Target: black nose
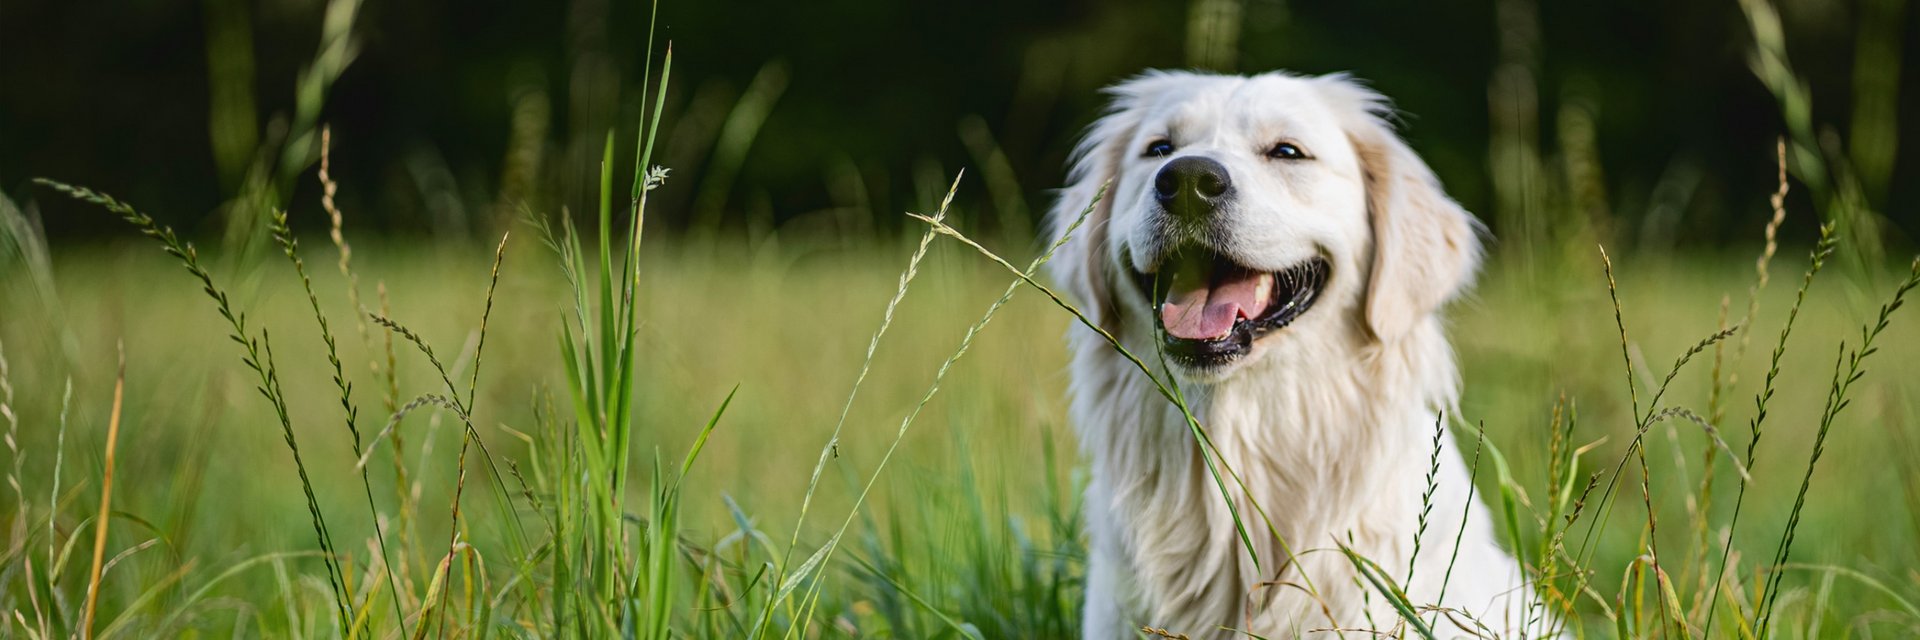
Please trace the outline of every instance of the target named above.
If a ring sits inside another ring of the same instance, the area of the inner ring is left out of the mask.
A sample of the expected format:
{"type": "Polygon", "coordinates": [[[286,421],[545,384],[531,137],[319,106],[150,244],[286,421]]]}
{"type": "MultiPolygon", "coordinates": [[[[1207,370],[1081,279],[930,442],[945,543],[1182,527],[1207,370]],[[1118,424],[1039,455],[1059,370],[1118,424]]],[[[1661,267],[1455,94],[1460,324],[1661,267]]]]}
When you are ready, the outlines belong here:
{"type": "Polygon", "coordinates": [[[1227,169],[1217,161],[1199,156],[1186,156],[1169,161],[1156,175],[1154,183],[1156,197],[1161,204],[1172,209],[1209,209],[1229,192],[1232,185],[1227,169]]]}

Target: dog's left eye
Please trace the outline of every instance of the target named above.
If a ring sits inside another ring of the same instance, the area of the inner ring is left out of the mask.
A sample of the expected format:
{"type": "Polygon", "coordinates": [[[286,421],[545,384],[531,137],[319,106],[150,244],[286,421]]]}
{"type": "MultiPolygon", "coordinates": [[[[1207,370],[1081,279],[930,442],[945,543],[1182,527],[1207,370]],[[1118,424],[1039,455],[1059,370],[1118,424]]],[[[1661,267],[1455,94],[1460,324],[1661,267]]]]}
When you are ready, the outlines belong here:
{"type": "Polygon", "coordinates": [[[1143,152],[1143,157],[1165,157],[1171,155],[1174,150],[1173,144],[1169,140],[1160,139],[1152,141],[1148,144],[1143,152]]]}
{"type": "Polygon", "coordinates": [[[1268,151],[1266,155],[1271,158],[1288,160],[1307,159],[1307,155],[1301,148],[1294,144],[1286,142],[1282,142],[1275,145],[1268,151]]]}

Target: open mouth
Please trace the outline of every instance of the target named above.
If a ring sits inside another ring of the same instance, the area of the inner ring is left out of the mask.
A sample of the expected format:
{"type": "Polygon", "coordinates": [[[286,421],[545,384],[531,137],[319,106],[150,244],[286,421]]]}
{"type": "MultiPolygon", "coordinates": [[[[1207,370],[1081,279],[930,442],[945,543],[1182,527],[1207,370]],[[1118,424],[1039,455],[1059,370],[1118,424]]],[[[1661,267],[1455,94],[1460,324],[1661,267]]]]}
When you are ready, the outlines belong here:
{"type": "Polygon", "coordinates": [[[1262,271],[1245,267],[1218,253],[1200,247],[1187,247],[1170,258],[1154,273],[1135,273],[1136,283],[1156,310],[1157,323],[1162,330],[1166,355],[1189,367],[1207,367],[1226,364],[1249,353],[1255,340],[1289,325],[1313,305],[1329,274],[1329,264],[1321,257],[1310,258],[1280,271],[1262,271]]]}

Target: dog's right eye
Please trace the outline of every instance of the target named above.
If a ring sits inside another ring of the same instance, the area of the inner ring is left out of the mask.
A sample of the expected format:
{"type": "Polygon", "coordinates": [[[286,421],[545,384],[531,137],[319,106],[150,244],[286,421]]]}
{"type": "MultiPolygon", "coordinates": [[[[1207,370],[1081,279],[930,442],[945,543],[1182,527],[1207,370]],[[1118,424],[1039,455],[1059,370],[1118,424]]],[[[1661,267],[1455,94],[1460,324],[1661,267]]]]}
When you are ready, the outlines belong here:
{"type": "Polygon", "coordinates": [[[1143,153],[1143,157],[1165,157],[1170,155],[1174,152],[1174,147],[1171,142],[1163,139],[1159,139],[1151,142],[1147,145],[1143,153]]]}

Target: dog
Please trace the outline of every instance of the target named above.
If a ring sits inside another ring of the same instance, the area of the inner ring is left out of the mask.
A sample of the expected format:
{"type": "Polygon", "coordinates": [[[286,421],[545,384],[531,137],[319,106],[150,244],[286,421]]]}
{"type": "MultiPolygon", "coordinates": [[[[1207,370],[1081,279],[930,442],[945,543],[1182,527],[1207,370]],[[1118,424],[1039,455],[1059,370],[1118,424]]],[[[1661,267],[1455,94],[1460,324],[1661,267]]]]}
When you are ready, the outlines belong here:
{"type": "Polygon", "coordinates": [[[1071,415],[1090,470],[1084,501],[1089,546],[1083,626],[1085,639],[1135,638],[1144,626],[1197,637],[1301,637],[1326,629],[1393,629],[1402,619],[1338,547],[1346,546],[1405,588],[1412,604],[1446,607],[1459,623],[1424,614],[1438,633],[1464,625],[1505,636],[1541,619],[1541,609],[1517,561],[1499,546],[1487,509],[1472,496],[1470,470],[1443,421],[1456,407],[1461,380],[1438,311],[1469,287],[1480,263],[1482,226],[1444,192],[1434,173],[1394,131],[1388,99],[1346,75],[1304,76],[1278,72],[1252,76],[1152,71],[1110,87],[1111,104],[1072,153],[1068,180],[1048,218],[1058,249],[1049,276],[1082,306],[1090,324],[1070,331],[1071,415]],[[1185,402],[1212,444],[1205,445],[1141,366],[1150,369],[1185,402]],[[1422,510],[1430,469],[1438,466],[1429,511],[1422,510]],[[1138,366],[1109,342],[1103,331],[1140,359],[1138,366]],[[1249,539],[1243,542],[1229,499],[1249,539]]]}

